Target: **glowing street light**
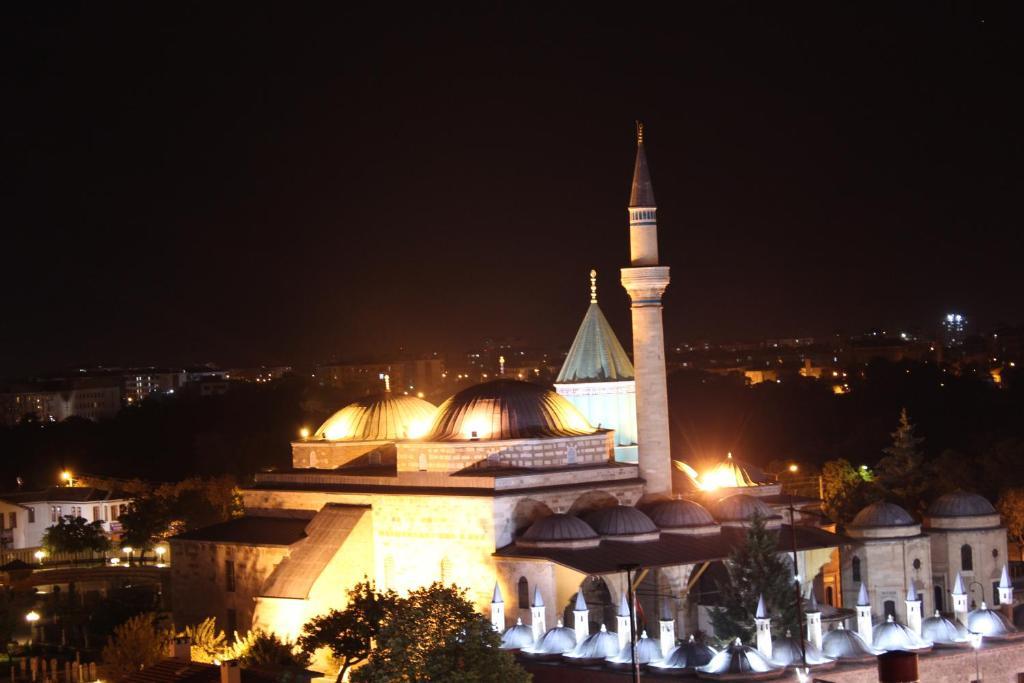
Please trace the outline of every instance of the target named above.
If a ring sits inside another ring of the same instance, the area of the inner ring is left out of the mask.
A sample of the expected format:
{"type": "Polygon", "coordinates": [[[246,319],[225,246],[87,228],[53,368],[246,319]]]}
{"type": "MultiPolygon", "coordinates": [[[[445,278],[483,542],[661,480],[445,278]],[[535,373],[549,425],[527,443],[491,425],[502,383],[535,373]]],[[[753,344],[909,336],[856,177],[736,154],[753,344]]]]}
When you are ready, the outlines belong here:
{"type": "Polygon", "coordinates": [[[304,440],[308,439],[310,434],[310,430],[306,427],[302,427],[299,431],[300,438],[304,440]]]}
{"type": "Polygon", "coordinates": [[[981,681],[980,670],[980,665],[978,652],[982,643],[982,634],[980,633],[968,632],[968,641],[974,650],[975,656],[976,672],[975,681],[981,681]]]}
{"type": "Polygon", "coordinates": [[[126,555],[126,566],[131,566],[131,562],[133,551],[134,549],[130,546],[126,546],[122,548],[122,552],[126,555]]]}
{"type": "Polygon", "coordinates": [[[63,470],[60,474],[60,478],[64,485],[70,487],[74,485],[74,480],[72,472],[68,470],[63,470]]]}
{"type": "Polygon", "coordinates": [[[32,610],[25,615],[25,619],[29,626],[30,631],[29,640],[29,648],[31,649],[33,643],[35,632],[36,623],[40,620],[40,616],[37,611],[32,610]]]}
{"type": "Polygon", "coordinates": [[[43,561],[47,554],[45,551],[40,549],[35,552],[34,555],[35,559],[42,565],[43,561]]]}
{"type": "Polygon", "coordinates": [[[40,616],[35,610],[28,612],[25,616],[26,621],[34,625],[40,618],[40,616]]]}
{"type": "Polygon", "coordinates": [[[790,473],[794,473],[798,472],[799,468],[797,464],[793,463],[795,464],[790,464],[788,468],[790,473]]]}
{"type": "Polygon", "coordinates": [[[157,546],[154,550],[157,556],[157,566],[162,568],[163,564],[163,558],[166,552],[166,548],[163,546],[157,546]]]}

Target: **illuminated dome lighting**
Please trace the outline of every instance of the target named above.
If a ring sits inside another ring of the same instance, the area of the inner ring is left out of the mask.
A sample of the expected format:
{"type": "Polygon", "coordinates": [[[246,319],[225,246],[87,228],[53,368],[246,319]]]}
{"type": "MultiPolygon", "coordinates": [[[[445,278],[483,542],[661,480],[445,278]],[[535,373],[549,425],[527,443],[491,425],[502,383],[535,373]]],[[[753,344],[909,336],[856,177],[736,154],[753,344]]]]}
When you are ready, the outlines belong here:
{"type": "Polygon", "coordinates": [[[611,540],[643,541],[656,539],[659,535],[659,529],[650,518],[635,507],[620,505],[599,509],[585,515],[585,521],[598,534],[611,540]]]}
{"type": "Polygon", "coordinates": [[[872,645],[874,649],[884,651],[921,651],[930,649],[933,645],[931,641],[924,640],[910,629],[894,620],[893,616],[890,614],[885,622],[875,625],[872,632],[872,645]]]}
{"type": "Polygon", "coordinates": [[[580,663],[590,663],[616,656],[619,652],[618,635],[614,632],[609,632],[603,623],[599,631],[589,635],[583,642],[578,644],[572,651],[565,654],[564,658],[580,663]]]}
{"type": "MultiPolygon", "coordinates": [[[[644,630],[635,644],[636,662],[643,665],[662,660],[662,654],[659,642],[649,637],[644,630]]],[[[633,648],[628,641],[618,654],[605,660],[612,665],[631,665],[633,662],[633,648]]]]}
{"type": "Polygon", "coordinates": [[[968,613],[967,618],[967,630],[972,633],[980,634],[986,638],[997,639],[1004,638],[1018,631],[1006,618],[1002,613],[988,608],[986,603],[982,602],[981,607],[968,613]]]}
{"type": "Polygon", "coordinates": [[[670,650],[662,660],[649,664],[654,668],[660,670],[671,670],[678,673],[692,671],[699,667],[709,664],[718,651],[703,643],[696,642],[692,633],[688,640],[670,650]]]}
{"type": "Polygon", "coordinates": [[[713,533],[718,532],[718,526],[710,512],[705,508],[694,501],[682,499],[661,502],[650,508],[649,517],[661,530],[672,533],[690,534],[713,533]]]}
{"type": "Polygon", "coordinates": [[[970,643],[966,629],[959,622],[955,623],[944,617],[937,609],[933,616],[922,621],[922,637],[933,642],[936,647],[968,647],[970,643]]]}
{"type": "Polygon", "coordinates": [[[500,649],[512,650],[513,649],[517,650],[526,648],[532,646],[534,641],[531,628],[523,624],[520,617],[514,626],[506,630],[502,637],[500,649]]]}
{"type": "Polygon", "coordinates": [[[756,680],[778,676],[784,669],[772,662],[757,650],[744,644],[737,638],[732,644],[722,651],[716,654],[708,664],[697,669],[700,678],[727,679],[741,676],[743,680],[756,680]]]}
{"type": "Polygon", "coordinates": [[[572,651],[576,646],[576,635],[574,629],[566,627],[559,619],[556,626],[546,632],[534,646],[523,648],[523,653],[542,655],[560,655],[572,651]]]}
{"type": "Polygon", "coordinates": [[[711,469],[702,474],[686,463],[681,461],[672,461],[675,467],[686,474],[695,489],[705,491],[713,491],[719,489],[756,487],[760,485],[765,476],[754,468],[744,464],[733,458],[732,453],[727,453],[726,457],[711,469]]]}
{"type": "Polygon", "coordinates": [[[773,639],[771,660],[777,665],[785,667],[803,667],[805,656],[807,666],[822,669],[834,665],[834,660],[825,656],[817,646],[809,640],[804,640],[802,651],[801,644],[787,631],[784,638],[773,639]]]}
{"type": "Polygon", "coordinates": [[[573,515],[562,513],[557,513],[542,518],[536,521],[516,540],[516,544],[525,547],[570,547],[574,548],[595,547],[600,544],[600,537],[586,522],[573,515]]]}
{"type": "Polygon", "coordinates": [[[838,628],[825,634],[822,645],[822,651],[825,656],[838,661],[847,662],[866,661],[874,658],[880,653],[867,644],[856,632],[846,629],[840,624],[838,628]]]}
{"type": "Polygon", "coordinates": [[[433,404],[414,396],[384,394],[355,401],[332,415],[314,434],[313,439],[322,439],[332,441],[388,441],[420,438],[428,431],[437,409],[433,404]]]}
{"type": "Polygon", "coordinates": [[[473,386],[459,392],[441,404],[427,436],[428,441],[530,439],[541,438],[582,436],[597,432],[575,406],[562,396],[540,385],[514,380],[497,380],[473,386]]]}

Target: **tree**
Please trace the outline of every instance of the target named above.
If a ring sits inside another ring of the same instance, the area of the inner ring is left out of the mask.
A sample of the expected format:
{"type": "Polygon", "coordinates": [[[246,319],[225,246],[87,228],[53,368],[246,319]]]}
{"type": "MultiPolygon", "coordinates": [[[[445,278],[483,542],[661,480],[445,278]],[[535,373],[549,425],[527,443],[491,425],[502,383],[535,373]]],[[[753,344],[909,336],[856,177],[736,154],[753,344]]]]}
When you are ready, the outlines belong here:
{"type": "Polygon", "coordinates": [[[67,515],[59,518],[57,524],[49,527],[45,530],[42,539],[42,545],[51,553],[76,553],[91,550],[97,552],[103,552],[110,548],[110,541],[103,529],[101,521],[87,522],[84,518],[67,515]]]}
{"type": "Polygon", "coordinates": [[[155,613],[145,613],[131,618],[116,628],[112,637],[102,651],[102,660],[115,681],[135,673],[165,658],[170,640],[170,633],[158,627],[155,613]]]}
{"type": "Polygon", "coordinates": [[[244,640],[245,646],[238,654],[238,658],[241,665],[247,667],[294,668],[304,668],[310,665],[310,656],[300,649],[296,648],[295,644],[280,639],[277,635],[253,629],[244,640]]]}
{"type": "Polygon", "coordinates": [[[919,514],[922,510],[924,494],[929,485],[923,465],[923,457],[919,448],[924,439],[914,434],[914,426],[910,421],[905,408],[901,410],[899,424],[896,431],[892,433],[893,444],[884,450],[885,455],[877,464],[876,471],[879,487],[898,503],[913,513],[919,514]]]}
{"type": "Polygon", "coordinates": [[[166,536],[170,522],[170,514],[166,500],[150,494],[140,496],[134,499],[120,517],[122,528],[121,543],[144,551],[153,547],[155,541],[160,540],[166,536]]]}
{"type": "Polygon", "coordinates": [[[195,626],[186,626],[179,636],[189,639],[191,646],[191,657],[193,661],[208,663],[225,659],[224,654],[228,647],[227,639],[223,631],[217,629],[214,617],[208,617],[195,626]]]}
{"type": "Polygon", "coordinates": [[[339,683],[351,667],[364,661],[369,657],[374,639],[379,637],[382,623],[394,610],[398,597],[392,590],[378,593],[371,582],[365,580],[355,585],[349,592],[347,606],[342,610],[331,610],[327,613],[314,618],[304,626],[304,634],[297,640],[301,649],[310,655],[326,647],[341,664],[337,679],[339,683]]]}
{"type": "Polygon", "coordinates": [[[862,508],[880,498],[880,493],[872,482],[872,473],[865,467],[861,469],[854,468],[846,459],[837,459],[825,463],[822,468],[822,488],[825,513],[841,527],[845,527],[862,508]]]}
{"type": "Polygon", "coordinates": [[[1021,553],[1021,559],[1024,560],[1024,488],[1012,488],[1003,491],[997,502],[997,508],[1011,540],[1018,545],[1021,553]]]}
{"type": "Polygon", "coordinates": [[[725,563],[727,578],[718,584],[719,605],[709,611],[716,637],[725,642],[738,638],[750,642],[754,634],[754,619],[759,597],[763,595],[766,607],[776,630],[781,634],[788,630],[796,632],[799,626],[795,602],[795,577],[791,562],[788,557],[780,555],[775,534],[768,530],[763,517],[755,516],[751,521],[744,542],[733,549],[725,563]]]}

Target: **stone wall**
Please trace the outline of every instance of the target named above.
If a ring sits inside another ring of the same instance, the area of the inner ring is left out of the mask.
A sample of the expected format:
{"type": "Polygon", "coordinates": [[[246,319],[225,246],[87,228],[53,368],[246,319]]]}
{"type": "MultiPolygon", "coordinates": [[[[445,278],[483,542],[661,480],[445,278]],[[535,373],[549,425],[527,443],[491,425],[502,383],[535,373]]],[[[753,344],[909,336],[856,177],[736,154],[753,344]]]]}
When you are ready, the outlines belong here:
{"type": "Polygon", "coordinates": [[[323,469],[333,469],[346,465],[355,466],[395,464],[395,446],[392,442],[380,441],[361,441],[353,442],[317,440],[292,442],[293,467],[300,469],[310,468],[323,469]]]}
{"type": "Polygon", "coordinates": [[[926,536],[870,540],[855,545],[841,552],[843,604],[849,606],[855,605],[861,582],[867,584],[873,615],[876,622],[884,620],[884,601],[893,600],[897,620],[906,623],[906,607],[905,600],[910,581],[914,582],[917,591],[923,603],[921,612],[926,616],[934,611],[933,577],[931,565],[931,547],[930,538],[926,536]],[[861,581],[853,581],[852,562],[854,557],[860,557],[861,581]],[[920,566],[915,568],[915,560],[920,566]]]}
{"type": "Polygon", "coordinates": [[[470,468],[505,467],[547,468],[604,463],[614,459],[613,432],[600,431],[592,435],[560,438],[504,440],[492,441],[406,442],[397,444],[398,471],[454,472],[470,468]]]}
{"type": "Polygon", "coordinates": [[[982,600],[992,604],[998,604],[998,594],[992,585],[998,582],[1003,564],[1008,561],[1006,531],[1002,528],[989,529],[962,529],[946,531],[929,530],[932,545],[933,567],[936,583],[944,584],[946,593],[951,589],[958,571],[962,573],[964,583],[972,600],[978,605],[982,600]],[[970,545],[973,566],[971,570],[964,569],[961,563],[961,546],[970,545]]]}

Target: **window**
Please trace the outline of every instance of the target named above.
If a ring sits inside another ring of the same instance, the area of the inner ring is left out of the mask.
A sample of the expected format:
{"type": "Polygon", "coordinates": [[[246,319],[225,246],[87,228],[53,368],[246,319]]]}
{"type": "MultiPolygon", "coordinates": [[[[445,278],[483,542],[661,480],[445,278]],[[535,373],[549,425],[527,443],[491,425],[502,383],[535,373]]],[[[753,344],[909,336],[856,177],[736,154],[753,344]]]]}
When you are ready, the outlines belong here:
{"type": "Polygon", "coordinates": [[[9,513],[9,528],[13,529],[17,528],[17,513],[13,511],[9,513]]]}
{"type": "Polygon", "coordinates": [[[28,515],[28,523],[35,523],[35,511],[34,507],[27,507],[28,515]]]}
{"type": "Polygon", "coordinates": [[[943,609],[943,598],[944,592],[941,585],[936,584],[933,589],[935,604],[935,609],[941,612],[943,609]]]}
{"type": "Polygon", "coordinates": [[[852,568],[852,580],[857,582],[861,582],[861,562],[860,558],[855,556],[852,560],[851,564],[852,568]]]}
{"type": "Polygon", "coordinates": [[[963,571],[973,571],[973,555],[971,545],[965,544],[960,548],[961,560],[961,567],[963,571]]]}
{"type": "Polygon", "coordinates": [[[228,609],[226,613],[226,629],[229,642],[234,642],[237,629],[237,613],[235,609],[228,609]]]}
{"type": "Polygon", "coordinates": [[[419,471],[427,471],[427,465],[428,461],[426,453],[420,453],[418,460],[418,467],[419,471]]]}
{"type": "MultiPolygon", "coordinates": [[[[234,592],[236,587],[235,570],[235,566],[233,560],[227,560],[225,564],[225,584],[227,592],[234,592]]],[[[233,632],[230,628],[228,632],[233,632]]]]}
{"type": "Polygon", "coordinates": [[[101,519],[101,510],[100,506],[93,506],[92,515],[93,521],[97,521],[101,519]]]}
{"type": "Polygon", "coordinates": [[[892,600],[885,600],[883,606],[883,612],[886,617],[892,616],[895,620],[896,613],[895,608],[895,602],[892,600]]]}
{"type": "Polygon", "coordinates": [[[527,579],[524,577],[520,577],[517,584],[518,600],[519,609],[529,609],[530,604],[529,591],[529,587],[527,579]]]}
{"type": "Polygon", "coordinates": [[[113,503],[110,507],[111,520],[117,520],[119,517],[119,506],[113,503]]]}
{"type": "Polygon", "coordinates": [[[58,520],[61,516],[61,506],[51,506],[51,522],[56,524],[58,520]]]}
{"type": "Polygon", "coordinates": [[[829,606],[834,606],[834,594],[833,587],[829,586],[825,586],[825,598],[826,604],[831,605],[829,606]]]}
{"type": "Polygon", "coordinates": [[[566,452],[567,460],[567,464],[577,464],[577,450],[575,445],[568,445],[566,452]]]}

